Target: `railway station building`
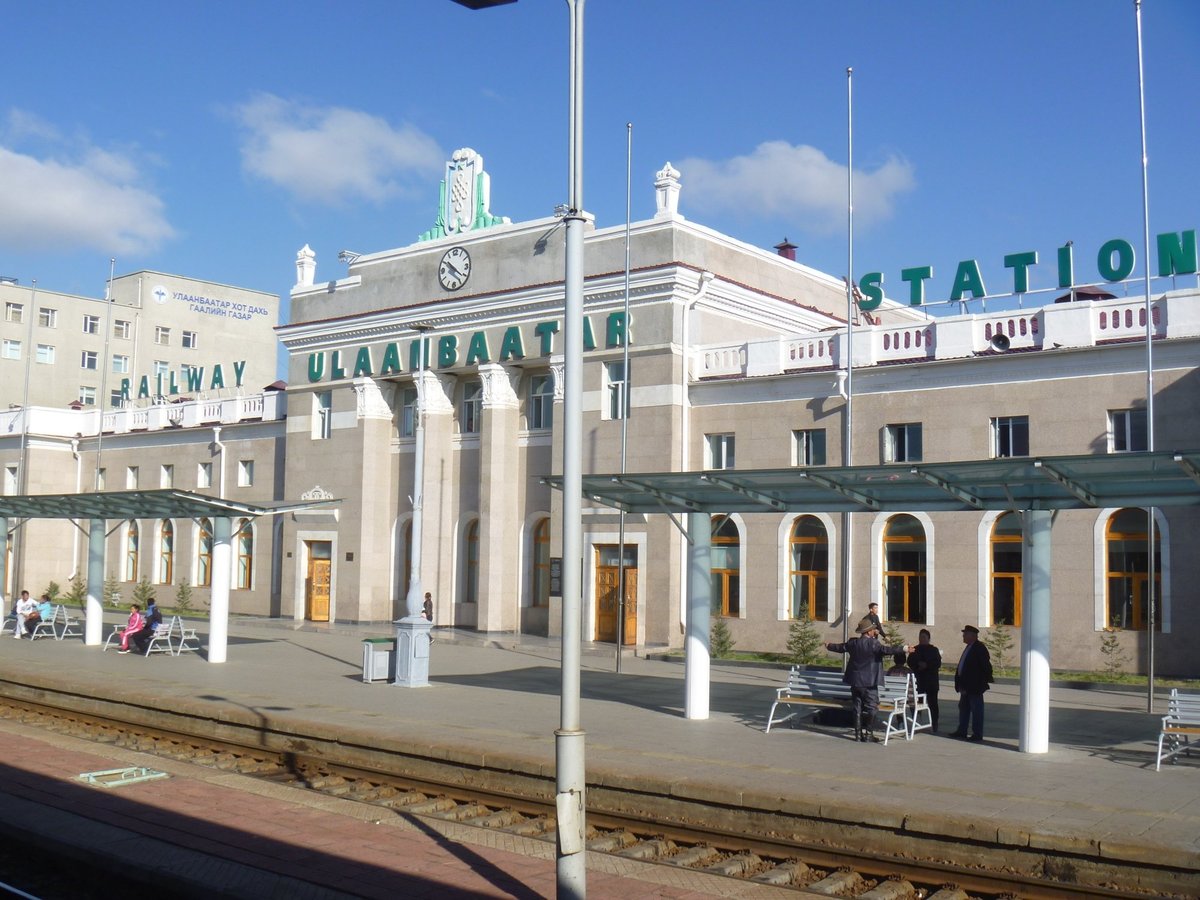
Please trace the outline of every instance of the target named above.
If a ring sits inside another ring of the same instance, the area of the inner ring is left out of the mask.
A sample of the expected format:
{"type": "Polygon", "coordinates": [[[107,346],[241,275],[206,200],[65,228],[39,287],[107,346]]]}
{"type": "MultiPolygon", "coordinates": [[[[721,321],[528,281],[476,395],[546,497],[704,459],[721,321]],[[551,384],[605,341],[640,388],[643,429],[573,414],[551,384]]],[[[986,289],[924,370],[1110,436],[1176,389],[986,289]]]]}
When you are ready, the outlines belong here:
{"type": "MultiPolygon", "coordinates": [[[[553,575],[561,550],[561,497],[543,479],[561,473],[564,247],[558,218],[513,223],[491,213],[489,180],[477,153],[463,149],[449,162],[432,228],[409,245],[325,262],[306,246],[296,256],[290,321],[276,330],[289,359],[286,384],[273,384],[274,346],[253,349],[261,364],[239,386],[164,404],[160,396],[130,396],[118,409],[70,410],[57,401],[0,413],[0,452],[8,494],[175,486],[261,505],[335,498],[339,503],[243,522],[236,531],[230,611],[304,621],[388,623],[402,615],[413,565],[433,598],[435,626],[557,635],[562,613],[553,575]],[[413,560],[413,497],[422,498],[420,559],[413,560]],[[423,427],[423,464],[417,472],[418,423],[423,427]]],[[[654,217],[630,225],[627,287],[625,224],[589,228],[585,237],[584,473],[665,473],[792,468],[801,479],[848,460],[908,472],[921,463],[1138,451],[1147,447],[1145,301],[1137,284],[1071,285],[1048,302],[964,303],[950,315],[891,298],[855,311],[848,338],[845,281],[805,266],[790,243],[759,249],[680,215],[681,178],[668,162],[656,176],[654,217]],[[852,408],[852,447],[842,438],[852,408]]],[[[952,661],[962,626],[1021,625],[1023,534],[1015,511],[854,513],[847,532],[840,514],[766,512],[711,517],[713,607],[739,648],[782,652],[792,623],[807,616],[826,640],[842,636],[840,554],[850,544],[851,623],[874,601],[909,641],[925,626],[952,661]]],[[[1189,546],[1199,518],[1192,507],[1162,508],[1152,540],[1142,508],[1065,510],[1055,515],[1052,566],[1052,663],[1057,668],[1099,669],[1102,637],[1115,633],[1134,670],[1144,664],[1149,570],[1154,570],[1157,672],[1196,674],[1185,636],[1200,626],[1193,586],[1200,581],[1200,562],[1189,546]]],[[[612,508],[584,502],[583,639],[642,647],[680,647],[684,640],[686,540],[671,515],[630,514],[623,523],[612,508]],[[617,585],[623,567],[626,601],[622,616],[617,585]]],[[[1177,249],[1173,273],[1157,281],[1150,307],[1156,448],[1200,448],[1200,304],[1193,234],[1181,231],[1158,246],[1177,249]]],[[[211,566],[211,528],[204,520],[110,523],[108,573],[126,595],[140,577],[158,585],[167,604],[185,576],[202,608],[211,566]]],[[[79,569],[81,549],[69,523],[9,523],[29,534],[8,569],[32,592],[79,569]]]]}

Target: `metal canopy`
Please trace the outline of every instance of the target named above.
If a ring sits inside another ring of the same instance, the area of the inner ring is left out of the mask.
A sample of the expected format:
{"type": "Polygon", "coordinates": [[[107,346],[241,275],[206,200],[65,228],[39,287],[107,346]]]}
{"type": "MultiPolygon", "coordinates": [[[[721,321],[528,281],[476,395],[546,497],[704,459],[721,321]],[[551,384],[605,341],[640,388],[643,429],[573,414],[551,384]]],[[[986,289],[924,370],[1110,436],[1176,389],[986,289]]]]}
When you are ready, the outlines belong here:
{"type": "MultiPolygon", "coordinates": [[[[582,479],[583,494],[598,503],[635,513],[702,512],[708,513],[801,511],[822,512],[1023,510],[1200,505],[1200,450],[999,459],[941,463],[668,473],[589,475],[582,479]]],[[[554,488],[562,489],[561,475],[543,479],[554,488]]]]}
{"type": "Polygon", "coordinates": [[[104,492],[85,494],[55,494],[0,496],[0,517],[19,518],[102,519],[175,518],[195,518],[209,516],[243,516],[254,517],[307,508],[324,503],[338,502],[331,500],[319,500],[288,504],[257,505],[179,490],[164,489],[160,490],[104,492]]]}

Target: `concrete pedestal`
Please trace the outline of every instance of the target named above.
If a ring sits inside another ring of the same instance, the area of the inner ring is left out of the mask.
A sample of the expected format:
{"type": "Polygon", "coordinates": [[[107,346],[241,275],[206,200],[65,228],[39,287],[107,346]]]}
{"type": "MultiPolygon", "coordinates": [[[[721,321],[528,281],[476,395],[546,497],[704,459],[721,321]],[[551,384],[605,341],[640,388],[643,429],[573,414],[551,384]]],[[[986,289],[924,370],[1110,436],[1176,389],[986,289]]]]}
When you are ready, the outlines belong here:
{"type": "Polygon", "coordinates": [[[429,686],[430,631],[433,624],[421,615],[405,617],[396,621],[395,677],[392,683],[399,686],[414,687],[429,686]]]}

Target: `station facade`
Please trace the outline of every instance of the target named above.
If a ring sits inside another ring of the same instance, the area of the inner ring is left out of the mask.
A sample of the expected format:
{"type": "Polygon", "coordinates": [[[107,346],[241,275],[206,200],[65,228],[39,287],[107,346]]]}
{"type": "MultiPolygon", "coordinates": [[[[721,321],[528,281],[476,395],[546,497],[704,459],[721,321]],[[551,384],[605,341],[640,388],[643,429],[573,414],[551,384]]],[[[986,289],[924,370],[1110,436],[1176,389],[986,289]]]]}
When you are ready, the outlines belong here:
{"type": "MultiPolygon", "coordinates": [[[[333,498],[338,504],[256,521],[235,557],[230,610],[303,620],[387,623],[403,615],[412,568],[413,496],[423,497],[420,580],[433,599],[435,625],[557,635],[562,612],[551,575],[561,551],[561,499],[542,479],[561,472],[564,247],[558,219],[513,223],[492,215],[482,159],[465,149],[450,162],[435,225],[414,244],[355,257],[330,281],[317,278],[318,260],[306,246],[297,256],[290,322],[277,330],[289,357],[286,389],[230,399],[220,410],[193,397],[172,420],[152,403],[105,413],[102,436],[63,424],[81,443],[38,433],[34,454],[59,454],[28,492],[63,490],[73,452],[93,468],[98,441],[108,476],[134,468],[203,492],[220,490],[258,504],[333,498]],[[423,425],[424,464],[416,471],[418,421],[423,425]]],[[[1130,451],[1147,447],[1144,300],[1070,290],[1061,304],[945,316],[891,300],[856,316],[847,341],[845,282],[797,262],[787,241],[774,251],[750,246],[679,215],[680,175],[667,164],[656,178],[656,215],[629,227],[629,281],[625,283],[625,226],[589,228],[585,239],[584,472],[642,473],[795,467],[813,473],[847,461],[908,467],[922,462],[1130,451]],[[841,439],[852,409],[852,448],[841,439]]],[[[841,515],[739,514],[712,517],[713,603],[739,649],[783,651],[792,622],[810,617],[825,640],[842,635],[839,556],[849,540],[851,621],[873,600],[910,641],[925,626],[952,660],[963,624],[1020,626],[1022,538],[1015,512],[853,514],[847,535],[841,515]]],[[[1052,586],[1053,666],[1088,669],[1102,666],[1101,639],[1114,633],[1133,670],[1144,663],[1150,552],[1155,554],[1158,672],[1196,674],[1183,636],[1200,625],[1192,592],[1200,566],[1189,545],[1198,514],[1183,508],[1159,511],[1153,552],[1143,509],[1064,510],[1054,521],[1052,586]]],[[[643,647],[683,645],[685,539],[668,515],[629,515],[625,522],[610,508],[584,503],[583,639],[616,641],[643,647]],[[622,616],[617,589],[622,568],[627,594],[622,616]]],[[[1200,290],[1173,285],[1151,304],[1157,449],[1199,447],[1200,290]]],[[[203,602],[206,535],[203,522],[171,523],[139,522],[136,542],[126,522],[108,538],[112,573],[127,591],[134,574],[165,586],[185,571],[203,602]]],[[[61,523],[41,523],[47,534],[25,550],[28,585],[69,552],[70,532],[61,523]]],[[[0,439],[6,467],[15,449],[10,435],[0,439]]]]}

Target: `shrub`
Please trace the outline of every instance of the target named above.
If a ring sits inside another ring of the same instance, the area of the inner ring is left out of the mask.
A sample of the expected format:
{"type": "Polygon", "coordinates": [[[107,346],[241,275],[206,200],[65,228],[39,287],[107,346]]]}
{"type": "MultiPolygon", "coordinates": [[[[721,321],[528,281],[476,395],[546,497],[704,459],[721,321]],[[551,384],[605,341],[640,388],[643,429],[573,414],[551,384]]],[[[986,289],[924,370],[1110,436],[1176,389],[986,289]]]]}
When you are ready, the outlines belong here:
{"type": "Polygon", "coordinates": [[[115,607],[119,606],[122,601],[122,594],[119,583],[115,576],[110,575],[103,583],[103,594],[102,603],[115,607]]]}
{"type": "Polygon", "coordinates": [[[818,631],[808,613],[806,608],[800,619],[793,621],[789,627],[787,646],[789,661],[796,665],[807,665],[815,663],[824,659],[824,644],[818,631]]]}
{"type": "Polygon", "coordinates": [[[897,625],[890,621],[882,623],[882,629],[881,640],[885,646],[904,646],[906,643],[904,636],[897,625]]]}
{"type": "Polygon", "coordinates": [[[132,602],[137,603],[143,611],[146,609],[149,601],[155,597],[155,591],[154,587],[147,578],[143,577],[136,584],[133,590],[132,597],[132,602]]]}
{"type": "Polygon", "coordinates": [[[1116,630],[1107,627],[1100,637],[1100,650],[1104,658],[1104,667],[1103,672],[1106,677],[1113,680],[1119,679],[1124,673],[1124,665],[1130,660],[1120,640],[1116,630]]]}
{"type": "Polygon", "coordinates": [[[732,639],[727,626],[722,618],[716,618],[711,625],[710,636],[710,653],[717,658],[727,658],[731,655],[735,643],[732,639]]]}
{"type": "Polygon", "coordinates": [[[48,596],[52,603],[57,603],[61,592],[60,585],[52,579],[42,593],[48,596]]]}
{"type": "Polygon", "coordinates": [[[1001,622],[996,624],[984,638],[983,642],[990,652],[994,666],[1000,668],[1006,668],[1006,657],[1013,651],[1014,641],[1007,625],[1001,622]]]}
{"type": "Polygon", "coordinates": [[[175,597],[175,605],[177,609],[186,612],[192,610],[192,589],[188,580],[185,578],[179,581],[175,597]]]}
{"type": "Polygon", "coordinates": [[[85,607],[87,595],[87,585],[85,577],[82,573],[78,573],[70,580],[70,588],[67,594],[63,598],[63,602],[71,605],[80,607],[81,609],[85,607]]]}

